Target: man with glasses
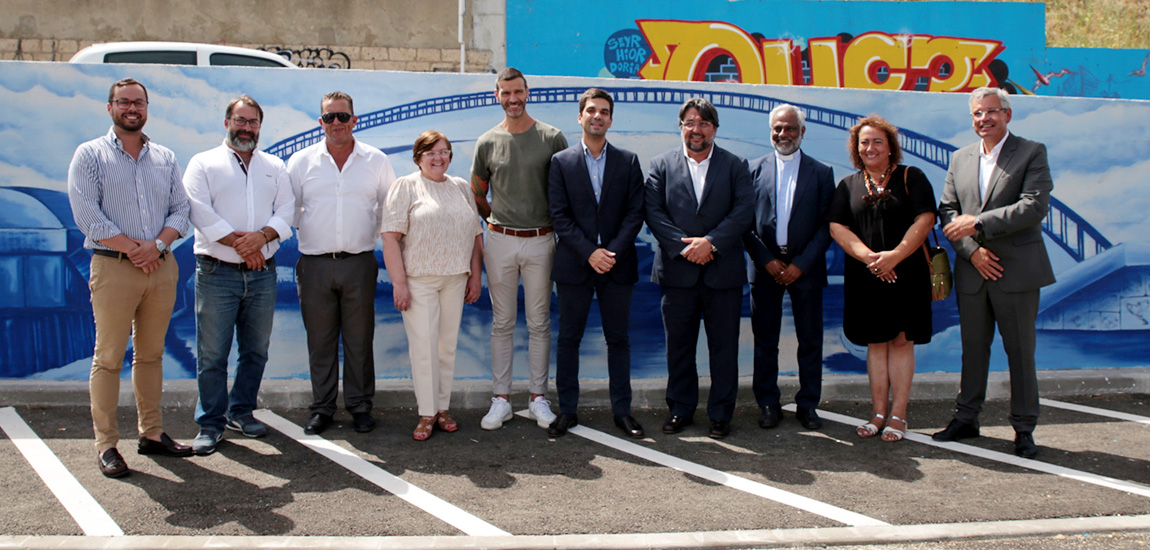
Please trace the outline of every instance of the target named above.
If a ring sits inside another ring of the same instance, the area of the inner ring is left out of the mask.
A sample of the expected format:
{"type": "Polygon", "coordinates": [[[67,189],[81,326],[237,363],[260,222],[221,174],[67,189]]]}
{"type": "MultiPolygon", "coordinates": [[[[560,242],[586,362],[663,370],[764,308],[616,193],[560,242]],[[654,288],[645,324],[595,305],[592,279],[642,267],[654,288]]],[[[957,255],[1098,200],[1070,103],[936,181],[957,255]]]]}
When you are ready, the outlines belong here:
{"type": "Polygon", "coordinates": [[[332,424],[337,407],[340,343],[342,338],[344,407],[353,416],[353,428],[360,433],[372,431],[376,423],[371,414],[375,385],[373,341],[375,316],[374,301],[379,266],[374,252],[377,242],[387,190],[396,177],[387,156],[378,149],[356,140],[352,134],[356,123],[351,96],[338,90],[322,97],[320,123],[325,139],[292,155],[286,164],[295,196],[295,218],[300,256],[295,268],[300,306],[307,338],[313,399],[305,429],[306,434],[320,434],[332,424]]]}
{"type": "Polygon", "coordinates": [[[1035,359],[1036,322],[1041,288],[1055,281],[1040,227],[1047,213],[1053,185],[1045,145],[1010,134],[1007,127],[1012,117],[1009,95],[999,88],[978,88],[968,97],[974,129],[982,140],[957,151],[952,156],[939,208],[941,224],[957,255],[954,272],[960,318],[962,349],[962,371],[954,418],[945,429],[932,435],[934,440],[951,441],[980,436],[978,416],[985,398],[994,328],[997,324],[1008,360],[1011,383],[1010,422],[1015,431],[1015,455],[1032,459],[1038,452],[1032,433],[1038,421],[1039,401],[1035,359]]]}
{"type": "Polygon", "coordinates": [[[195,228],[194,250],[197,264],[195,284],[198,402],[195,419],[201,430],[191,445],[196,455],[213,454],[226,428],[250,437],[264,437],[268,429],[252,416],[267,359],[276,301],[276,272],[274,255],[282,238],[290,236],[295,200],[284,163],[279,158],[256,149],[264,111],[254,99],[243,94],[227,104],[224,122],[226,134],[222,145],[192,157],[183,178],[191,206],[191,220],[195,228]],[[228,361],[234,332],[239,350],[232,390],[228,393],[228,361]]]}
{"type": "Polygon", "coordinates": [[[754,193],[747,161],[713,144],[719,123],[716,108],[704,98],[691,98],[678,110],[683,145],[652,159],[646,183],[646,223],[657,241],[651,280],[662,287],[661,307],[665,330],[668,368],[667,403],[671,411],[662,432],[673,435],[691,424],[699,398],[698,374],[695,360],[700,320],[705,324],[709,350],[711,385],[707,410],[711,422],[710,437],[720,439],[728,436],[737,393],[739,327],[743,285],[747,283],[742,234],[749,228],[754,216],[754,193]]]}
{"type": "Polygon", "coordinates": [[[529,336],[528,349],[530,399],[528,411],[539,427],[547,429],[556,418],[546,397],[551,341],[550,316],[552,259],[556,245],[548,209],[548,171],[552,155],[567,148],[567,141],[559,130],[529,116],[526,108],[529,92],[524,75],[515,68],[506,68],[497,75],[495,95],[505,113],[504,121],[479,137],[475,149],[471,181],[479,213],[488,223],[484,249],[484,261],[492,310],[491,346],[494,396],[490,410],[480,422],[483,429],[496,430],[513,417],[510,400],[518,291],[521,278],[524,291],[526,322],[529,336]],[[493,201],[487,198],[489,190],[493,201]]]}
{"type": "Polygon", "coordinates": [[[189,204],[181,182],[179,165],[173,151],[152,142],[142,130],[148,118],[148,95],[144,85],[132,79],[122,79],[110,87],[107,109],[114,125],[106,135],[78,146],[68,170],[68,194],[75,222],[85,236],[84,247],[92,250],[89,286],[96,329],[96,340],[90,377],[90,399],[99,468],[104,475],[113,479],[131,473],[116,447],[119,440],[117,416],[121,371],[129,337],[133,342],[132,379],[138,417],[139,455],[191,456],[192,447],[175,442],[163,431],[161,406],[164,344],[178,286],[178,266],[169,251],[170,244],[189,230],[189,204]]]}

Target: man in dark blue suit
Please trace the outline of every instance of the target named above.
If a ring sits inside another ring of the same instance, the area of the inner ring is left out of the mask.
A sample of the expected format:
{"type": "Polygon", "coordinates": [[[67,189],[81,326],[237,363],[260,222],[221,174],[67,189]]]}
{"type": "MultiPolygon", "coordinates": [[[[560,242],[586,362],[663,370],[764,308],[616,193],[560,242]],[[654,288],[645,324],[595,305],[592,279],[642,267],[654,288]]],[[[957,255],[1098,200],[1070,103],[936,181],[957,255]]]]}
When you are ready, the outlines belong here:
{"type": "Polygon", "coordinates": [[[816,411],[821,394],[823,322],[823,290],[827,285],[825,253],[831,241],[826,218],[835,188],[831,168],[802,153],[800,146],[805,133],[805,115],[794,105],[784,104],[773,109],[769,117],[772,141],[775,151],[751,162],[750,167],[756,196],[754,222],[743,238],[752,263],[748,268],[751,285],[752,328],[754,335],[754,365],[753,392],[762,412],[759,423],[761,428],[774,428],[782,418],[778,382],[779,363],[778,358],[784,292],[789,294],[798,344],[797,356],[800,388],[796,396],[797,418],[806,429],[819,429],[823,424],[816,411]]]}
{"type": "Polygon", "coordinates": [[[612,123],[613,99],[606,91],[591,87],[580,98],[578,120],[583,129],[581,142],[552,156],[549,172],[549,212],[558,240],[551,275],[557,286],[560,316],[557,349],[556,383],[561,413],[547,430],[551,437],[561,436],[577,424],[579,346],[584,333],[592,298],[597,294],[608,355],[609,393],[615,422],[629,438],[644,438],[643,428],[631,415],[629,323],[633,287],[638,278],[635,239],[642,226],[644,215],[643,176],[636,154],[609,145],[605,136],[612,123]]]}
{"type": "Polygon", "coordinates": [[[737,394],[739,320],[743,286],[747,281],[742,234],[749,228],[754,212],[754,193],[747,161],[713,144],[719,123],[716,108],[704,98],[691,98],[678,111],[683,145],[652,159],[646,186],[646,221],[658,244],[651,279],[662,286],[661,307],[665,330],[668,368],[667,402],[671,414],[663,426],[663,433],[675,434],[692,423],[699,396],[698,373],[695,359],[700,319],[704,322],[708,342],[711,384],[707,410],[711,422],[710,437],[718,439],[728,436],[737,394]]]}

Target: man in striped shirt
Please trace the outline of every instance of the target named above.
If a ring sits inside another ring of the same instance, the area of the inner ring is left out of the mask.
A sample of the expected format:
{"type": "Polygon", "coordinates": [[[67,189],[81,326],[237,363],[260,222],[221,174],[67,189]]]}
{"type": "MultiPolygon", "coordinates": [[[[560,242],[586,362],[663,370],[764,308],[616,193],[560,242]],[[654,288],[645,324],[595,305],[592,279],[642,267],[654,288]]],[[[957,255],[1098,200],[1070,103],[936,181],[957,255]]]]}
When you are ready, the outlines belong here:
{"type": "Polygon", "coordinates": [[[179,166],[173,151],[154,143],[141,131],[147,120],[148,96],[144,85],[132,79],[122,79],[111,86],[107,108],[114,124],[106,135],[78,146],[68,169],[68,193],[75,221],[85,236],[85,248],[92,249],[90,288],[96,328],[96,340],[90,378],[90,396],[99,468],[106,477],[122,477],[130,471],[116,448],[119,438],[117,412],[121,370],[129,336],[133,342],[132,378],[138,414],[139,455],[190,456],[192,447],[175,442],[162,430],[161,402],[164,343],[176,296],[178,269],[168,247],[189,230],[189,203],[182,185],[179,166]]]}

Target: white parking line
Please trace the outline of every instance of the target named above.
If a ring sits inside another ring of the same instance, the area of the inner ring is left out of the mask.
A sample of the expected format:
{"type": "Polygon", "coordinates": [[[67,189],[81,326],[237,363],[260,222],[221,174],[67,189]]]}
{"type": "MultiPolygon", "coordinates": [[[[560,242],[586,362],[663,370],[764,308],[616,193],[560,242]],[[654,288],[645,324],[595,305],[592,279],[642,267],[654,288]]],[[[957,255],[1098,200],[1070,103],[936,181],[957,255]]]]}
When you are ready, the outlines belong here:
{"type": "MultiPolygon", "coordinates": [[[[1150,497],[1150,487],[1139,484],[1054,465],[1036,460],[1018,457],[1013,455],[956,442],[941,442],[933,440],[929,435],[907,431],[904,437],[907,440],[982,458],[1072,479],[1079,481],[1143,496],[1150,497]]],[[[819,415],[826,419],[853,426],[862,425],[863,420],[827,411],[820,410],[819,415]]],[[[793,403],[782,408],[792,412],[796,409],[793,403]]]]}
{"type": "Polygon", "coordinates": [[[67,469],[57,457],[18,414],[13,407],[0,408],[0,427],[7,435],[47,486],[77,523],[86,536],[124,536],[123,532],[111,517],[67,469]]]}
{"type": "Polygon", "coordinates": [[[1150,425],[1150,417],[1143,416],[1087,406],[1041,398],[1039,403],[1046,406],[1107,417],[1150,425]]]}
{"type": "Polygon", "coordinates": [[[257,419],[281,432],[303,445],[344,467],[353,473],[453,526],[470,536],[506,536],[510,534],[400,478],[359,457],[350,451],[318,436],[306,435],[302,428],[269,410],[261,409],[254,412],[257,419]]]}
{"type": "MultiPolygon", "coordinates": [[[[864,526],[884,526],[888,523],[819,501],[708,467],[681,459],[584,426],[576,426],[568,432],[625,453],[719,484],[796,508],[855,527],[864,526]]],[[[516,413],[520,416],[527,417],[527,410],[516,413]]]]}

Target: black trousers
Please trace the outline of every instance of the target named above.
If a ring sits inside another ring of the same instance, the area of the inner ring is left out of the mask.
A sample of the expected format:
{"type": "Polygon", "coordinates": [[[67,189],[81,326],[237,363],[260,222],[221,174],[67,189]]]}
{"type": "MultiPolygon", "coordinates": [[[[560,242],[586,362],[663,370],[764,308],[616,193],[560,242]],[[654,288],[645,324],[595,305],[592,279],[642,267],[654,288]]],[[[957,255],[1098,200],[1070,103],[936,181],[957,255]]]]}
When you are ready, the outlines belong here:
{"type": "Polygon", "coordinates": [[[798,344],[797,357],[800,388],[794,399],[798,407],[816,408],[821,398],[822,364],[823,358],[823,288],[800,288],[793,285],[785,286],[769,281],[751,285],[751,315],[754,338],[754,364],[753,391],[759,408],[780,406],[781,396],[777,381],[779,370],[779,346],[782,318],[784,292],[789,294],[798,344]]]}
{"type": "Polygon", "coordinates": [[[708,287],[701,281],[692,288],[662,288],[661,308],[665,331],[668,368],[668,383],[666,399],[671,415],[692,417],[697,407],[699,399],[699,388],[696,358],[700,320],[703,321],[708,343],[711,384],[707,409],[709,419],[728,421],[732,418],[737,395],[739,320],[743,288],[715,289],[708,287]]]}
{"type": "Polygon", "coordinates": [[[339,345],[342,339],[344,406],[350,413],[371,412],[375,387],[373,342],[375,319],[374,303],[378,266],[373,252],[367,252],[340,259],[334,258],[330,255],[302,255],[296,265],[296,276],[301,312],[307,336],[313,402],[310,406],[311,412],[332,415],[336,410],[337,391],[339,379],[339,345]]]}
{"type": "Polygon", "coordinates": [[[595,275],[582,284],[557,283],[559,310],[559,333],[557,343],[556,372],[556,384],[561,414],[576,414],[579,394],[579,353],[581,341],[584,335],[592,299],[597,295],[604,338],[606,343],[609,380],[609,393],[613,414],[617,416],[630,415],[632,394],[630,382],[631,362],[629,339],[629,318],[634,285],[616,283],[601,275],[595,275]]]}

